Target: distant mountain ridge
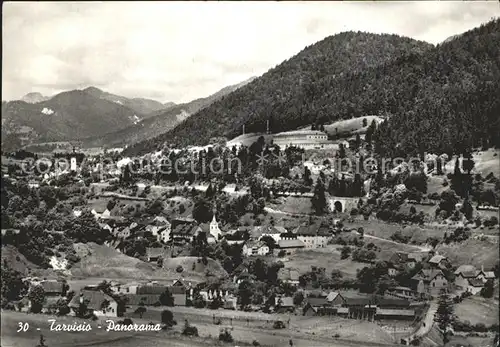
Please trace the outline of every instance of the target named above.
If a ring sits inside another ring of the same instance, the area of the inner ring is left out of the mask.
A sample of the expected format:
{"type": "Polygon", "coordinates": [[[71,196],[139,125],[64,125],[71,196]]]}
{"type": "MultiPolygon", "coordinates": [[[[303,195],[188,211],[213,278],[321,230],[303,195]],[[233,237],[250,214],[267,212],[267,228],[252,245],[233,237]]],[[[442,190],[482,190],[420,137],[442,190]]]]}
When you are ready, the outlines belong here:
{"type": "Polygon", "coordinates": [[[44,96],[41,93],[37,92],[31,92],[22,97],[21,100],[22,101],[29,103],[36,103],[45,101],[50,99],[50,97],[44,96]]]}
{"type": "Polygon", "coordinates": [[[99,147],[103,146],[112,147],[120,147],[149,139],[164,133],[173,128],[187,119],[193,114],[219,100],[224,98],[231,93],[253,81],[255,77],[249,79],[234,85],[228,86],[207,97],[199,98],[187,103],[175,105],[167,109],[154,112],[147,118],[138,123],[117,131],[111,132],[103,136],[94,136],[82,140],[83,145],[90,147],[99,147]]]}
{"type": "Polygon", "coordinates": [[[98,98],[103,99],[117,103],[122,105],[128,107],[136,112],[142,118],[147,117],[151,114],[156,111],[163,110],[176,104],[173,103],[168,103],[164,104],[158,101],[150,99],[144,98],[129,98],[106,92],[99,89],[95,87],[89,87],[82,90],[98,98]]]}
{"type": "Polygon", "coordinates": [[[170,101],[164,104],[154,100],[143,98],[128,98],[103,91],[95,87],[89,87],[82,90],[75,90],[63,92],[51,97],[47,97],[38,92],[29,93],[20,100],[2,101],[2,147],[6,150],[14,150],[29,144],[37,142],[70,141],[93,136],[99,136],[137,124],[158,112],[167,110],[176,105],[170,101]]]}

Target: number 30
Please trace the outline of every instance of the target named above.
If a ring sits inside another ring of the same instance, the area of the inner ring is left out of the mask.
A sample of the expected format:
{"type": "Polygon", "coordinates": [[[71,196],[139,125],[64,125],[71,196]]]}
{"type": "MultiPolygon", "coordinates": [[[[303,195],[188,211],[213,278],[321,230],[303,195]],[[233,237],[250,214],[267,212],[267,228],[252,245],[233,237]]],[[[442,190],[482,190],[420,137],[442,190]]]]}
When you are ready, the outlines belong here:
{"type": "Polygon", "coordinates": [[[24,332],[28,331],[29,327],[29,324],[27,323],[18,322],[19,326],[17,332],[22,332],[20,331],[24,332]]]}

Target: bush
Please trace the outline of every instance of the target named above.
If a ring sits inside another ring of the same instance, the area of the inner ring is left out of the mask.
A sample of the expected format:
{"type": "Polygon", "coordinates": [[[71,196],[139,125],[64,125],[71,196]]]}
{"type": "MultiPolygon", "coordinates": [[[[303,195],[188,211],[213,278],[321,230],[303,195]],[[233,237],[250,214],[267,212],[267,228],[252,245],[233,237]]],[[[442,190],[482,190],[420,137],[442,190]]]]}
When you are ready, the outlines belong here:
{"type": "Polygon", "coordinates": [[[229,330],[227,329],[225,329],[221,331],[219,335],[219,341],[228,342],[233,342],[234,340],[229,330]]]}
{"type": "Polygon", "coordinates": [[[187,336],[199,336],[197,328],[194,326],[189,325],[188,321],[186,319],[185,324],[185,325],[182,332],[182,335],[187,336]]]}
{"type": "Polygon", "coordinates": [[[348,246],[344,246],[341,250],[341,259],[346,259],[350,256],[351,252],[351,248],[348,246]]]}
{"type": "Polygon", "coordinates": [[[285,327],[285,325],[283,321],[279,320],[273,323],[273,328],[276,329],[284,329],[285,327]]]}

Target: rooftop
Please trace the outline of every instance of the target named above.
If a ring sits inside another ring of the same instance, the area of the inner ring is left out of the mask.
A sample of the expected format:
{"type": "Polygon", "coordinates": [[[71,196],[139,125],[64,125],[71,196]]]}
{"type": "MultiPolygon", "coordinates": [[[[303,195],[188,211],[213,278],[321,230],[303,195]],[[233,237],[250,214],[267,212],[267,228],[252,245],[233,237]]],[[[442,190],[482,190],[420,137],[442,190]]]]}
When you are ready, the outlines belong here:
{"type": "Polygon", "coordinates": [[[79,295],[75,295],[68,306],[73,307],[79,307],[80,303],[80,298],[82,297],[89,302],[87,308],[94,310],[100,310],[103,303],[106,299],[109,303],[114,302],[114,299],[100,291],[88,290],[82,290],[79,295]]]}
{"type": "Polygon", "coordinates": [[[305,245],[302,241],[298,240],[280,240],[278,243],[278,248],[304,248],[305,246],[305,245]]]}

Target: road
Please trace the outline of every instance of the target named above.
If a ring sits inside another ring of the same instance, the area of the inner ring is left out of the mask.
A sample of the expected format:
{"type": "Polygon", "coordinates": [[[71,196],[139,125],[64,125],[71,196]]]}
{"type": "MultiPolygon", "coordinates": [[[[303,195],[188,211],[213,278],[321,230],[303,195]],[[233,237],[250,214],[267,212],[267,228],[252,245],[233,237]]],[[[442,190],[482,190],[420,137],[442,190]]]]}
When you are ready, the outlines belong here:
{"type": "Polygon", "coordinates": [[[437,310],[438,305],[437,300],[433,300],[429,303],[430,305],[425,316],[421,323],[420,327],[411,335],[410,334],[409,341],[410,341],[418,337],[422,337],[428,334],[432,327],[433,327],[434,321],[434,317],[437,310]]]}

